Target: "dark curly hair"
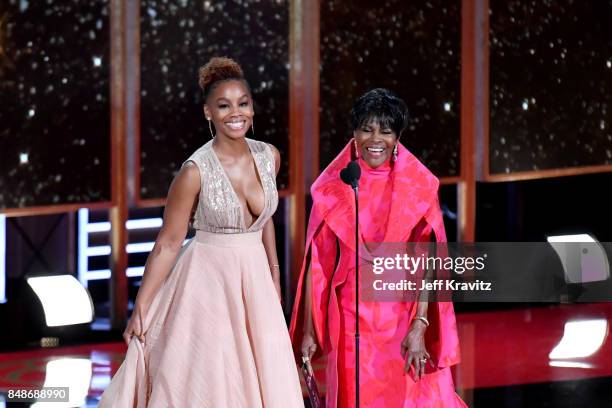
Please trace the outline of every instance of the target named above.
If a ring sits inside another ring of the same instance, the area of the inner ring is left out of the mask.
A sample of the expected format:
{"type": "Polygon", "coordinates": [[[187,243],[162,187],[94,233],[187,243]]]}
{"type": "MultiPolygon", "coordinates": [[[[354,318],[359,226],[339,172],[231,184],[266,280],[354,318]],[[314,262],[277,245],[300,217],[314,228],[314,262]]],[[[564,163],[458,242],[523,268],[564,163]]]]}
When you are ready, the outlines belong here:
{"type": "Polygon", "coordinates": [[[379,124],[379,126],[390,128],[399,138],[408,124],[409,116],[407,107],[404,101],[389,90],[382,88],[377,88],[367,92],[358,98],[352,108],[350,113],[352,130],[354,131],[366,124],[374,122],[379,124]]]}
{"type": "Polygon", "coordinates": [[[250,93],[250,87],[244,76],[243,70],[237,62],[230,58],[224,57],[212,57],[207,64],[199,68],[199,77],[198,82],[202,92],[203,102],[205,103],[210,94],[220,83],[231,80],[236,80],[243,81],[250,93]]]}

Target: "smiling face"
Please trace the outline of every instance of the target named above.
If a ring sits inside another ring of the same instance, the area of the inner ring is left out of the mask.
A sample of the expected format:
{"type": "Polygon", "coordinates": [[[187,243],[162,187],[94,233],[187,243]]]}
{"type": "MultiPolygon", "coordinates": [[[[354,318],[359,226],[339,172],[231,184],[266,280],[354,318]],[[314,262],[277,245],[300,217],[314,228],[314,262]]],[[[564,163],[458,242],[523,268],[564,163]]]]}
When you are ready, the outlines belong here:
{"type": "Polygon", "coordinates": [[[240,80],[228,80],[217,85],[208,96],[204,108],[205,117],[213,122],[216,132],[216,136],[227,137],[231,139],[237,139],[245,136],[252,124],[254,113],[252,99],[249,90],[244,82],[240,80]]]}
{"type": "Polygon", "coordinates": [[[357,149],[361,158],[372,168],[377,168],[391,158],[394,146],[397,142],[397,135],[392,129],[384,125],[380,125],[378,121],[368,121],[363,124],[354,131],[354,137],[357,144],[357,149]]]}

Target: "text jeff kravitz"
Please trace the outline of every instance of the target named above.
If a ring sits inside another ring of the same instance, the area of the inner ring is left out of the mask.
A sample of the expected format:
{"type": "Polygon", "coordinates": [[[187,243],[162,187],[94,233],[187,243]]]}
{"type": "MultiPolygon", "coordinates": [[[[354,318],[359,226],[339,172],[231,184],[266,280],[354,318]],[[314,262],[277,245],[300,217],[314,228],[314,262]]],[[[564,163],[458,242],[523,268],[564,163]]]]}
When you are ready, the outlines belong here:
{"type": "Polygon", "coordinates": [[[426,280],[421,280],[419,286],[416,281],[402,280],[395,282],[386,282],[380,279],[373,281],[373,288],[377,291],[421,291],[425,290],[430,291],[440,290],[463,291],[491,291],[491,283],[483,281],[478,279],[473,282],[461,282],[451,279],[440,279],[428,281],[426,280]]]}

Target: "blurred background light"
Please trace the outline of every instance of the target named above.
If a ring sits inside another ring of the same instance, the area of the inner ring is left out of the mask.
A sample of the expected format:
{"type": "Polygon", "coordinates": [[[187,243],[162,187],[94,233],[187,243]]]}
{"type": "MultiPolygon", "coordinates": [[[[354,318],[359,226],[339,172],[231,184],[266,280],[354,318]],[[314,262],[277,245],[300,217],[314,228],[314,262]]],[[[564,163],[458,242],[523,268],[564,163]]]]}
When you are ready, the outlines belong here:
{"type": "Polygon", "coordinates": [[[566,235],[548,236],[547,240],[557,254],[562,263],[566,282],[579,284],[591,282],[603,281],[609,279],[610,273],[610,268],[608,258],[605,250],[601,244],[592,236],[588,234],[575,234],[571,235],[566,235]]]}
{"type": "Polygon", "coordinates": [[[87,397],[92,375],[92,364],[90,360],[85,358],[62,358],[49,361],[46,366],[46,374],[44,387],[69,387],[69,402],[63,403],[56,402],[50,403],[35,403],[30,407],[68,407],[83,406],[86,402],[87,397]]]}
{"type": "Polygon", "coordinates": [[[608,332],[608,323],[606,319],[589,319],[591,320],[571,321],[565,323],[563,336],[559,342],[548,355],[551,360],[559,360],[589,357],[597,352],[605,342],[608,332]]]}
{"type": "Polygon", "coordinates": [[[88,292],[72,275],[56,275],[54,276],[47,276],[31,277],[27,278],[27,283],[33,290],[41,302],[44,311],[46,323],[48,327],[52,327],[88,323],[92,321],[94,315],[92,302],[88,292]]]}

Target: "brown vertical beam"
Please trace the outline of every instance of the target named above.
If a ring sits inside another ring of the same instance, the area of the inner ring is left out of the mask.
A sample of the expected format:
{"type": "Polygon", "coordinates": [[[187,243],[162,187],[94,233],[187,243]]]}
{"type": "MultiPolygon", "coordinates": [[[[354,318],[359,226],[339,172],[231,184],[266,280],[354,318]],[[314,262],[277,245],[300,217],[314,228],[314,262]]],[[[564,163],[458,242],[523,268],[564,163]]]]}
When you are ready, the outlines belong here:
{"type": "Polygon", "coordinates": [[[128,215],[128,192],[126,174],[126,163],[127,159],[126,142],[126,53],[125,44],[126,20],[124,4],[124,0],[111,0],[110,4],[111,54],[111,91],[111,168],[112,198],[114,204],[110,211],[111,231],[111,272],[110,289],[111,311],[111,328],[120,329],[124,327],[126,322],[128,298],[126,269],[128,261],[126,247],[128,239],[125,225],[128,215]]]}
{"type": "Polygon", "coordinates": [[[305,241],[306,217],[305,205],[307,193],[318,172],[319,118],[318,110],[319,104],[319,36],[320,6],[318,0],[292,0],[290,4],[290,46],[289,99],[290,161],[290,186],[291,194],[288,199],[289,208],[288,215],[288,238],[290,246],[290,286],[290,301],[286,303],[290,308],[302,260],[305,241]]]}
{"type": "Polygon", "coordinates": [[[125,123],[127,156],[126,161],[126,169],[128,204],[130,208],[135,207],[139,196],[140,180],[140,112],[141,91],[140,86],[140,1],[126,1],[125,8],[125,48],[126,106],[126,114],[125,123]]]}
{"type": "Polygon", "coordinates": [[[485,170],[488,166],[488,148],[487,144],[489,128],[489,73],[488,69],[489,59],[489,22],[488,13],[489,7],[488,0],[463,0],[462,9],[462,33],[461,54],[462,58],[461,93],[461,180],[458,184],[458,202],[459,212],[457,241],[473,242],[475,238],[476,208],[476,182],[484,179],[485,170]]]}
{"type": "Polygon", "coordinates": [[[319,116],[320,94],[320,2],[316,0],[305,0],[302,10],[302,31],[303,35],[301,45],[303,77],[304,81],[302,90],[303,116],[303,157],[305,192],[309,195],[310,187],[319,175],[319,145],[320,133],[319,116]]]}

